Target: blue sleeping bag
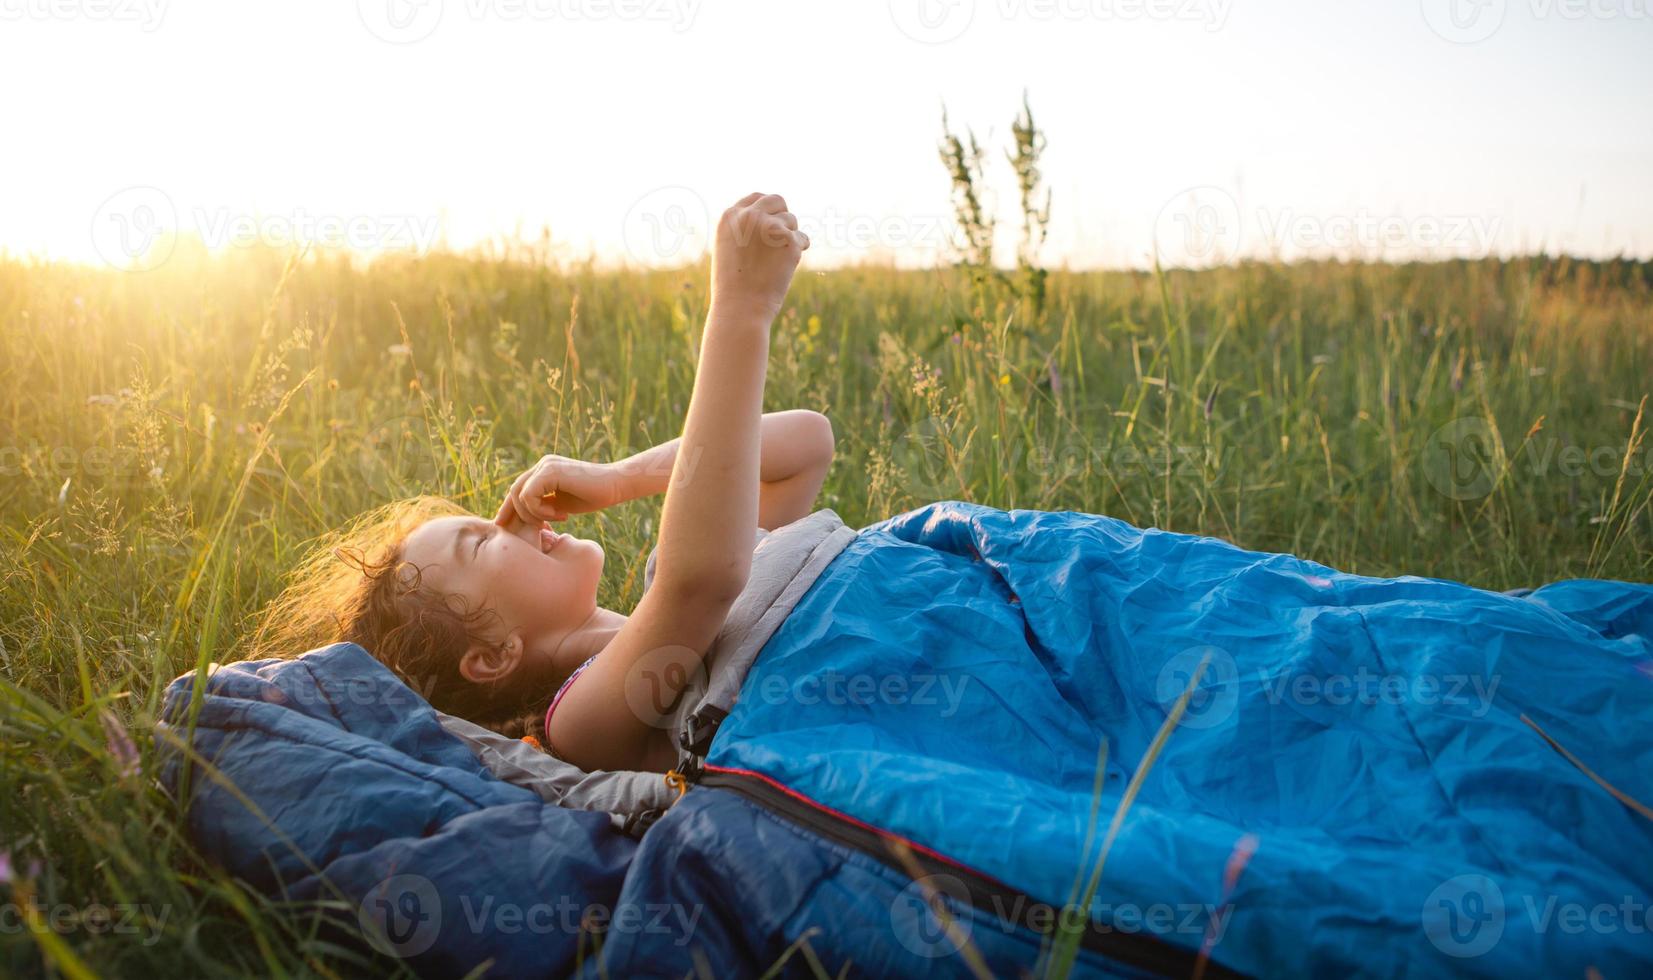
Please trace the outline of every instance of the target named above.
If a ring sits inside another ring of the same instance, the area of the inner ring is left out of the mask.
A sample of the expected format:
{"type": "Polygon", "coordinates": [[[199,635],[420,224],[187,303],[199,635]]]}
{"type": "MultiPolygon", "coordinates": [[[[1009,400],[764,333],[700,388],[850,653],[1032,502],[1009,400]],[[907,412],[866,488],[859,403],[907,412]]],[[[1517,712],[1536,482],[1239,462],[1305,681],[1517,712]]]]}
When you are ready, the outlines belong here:
{"type": "MultiPolygon", "coordinates": [[[[384,947],[428,974],[462,973],[488,961],[499,975],[749,975],[787,956],[784,972],[894,976],[963,974],[972,961],[1001,976],[1035,968],[1061,905],[1085,885],[1126,787],[1197,670],[1200,679],[1107,850],[1073,972],[1077,975],[1189,975],[1206,951],[1205,974],[1390,975],[1631,974],[1653,963],[1653,822],[1637,807],[1653,801],[1653,587],[1601,581],[1561,582],[1518,597],[1436,580],[1353,577],[1307,561],[1077,513],[1010,511],[943,501],[865,528],[822,571],[750,665],[731,711],[717,722],[694,786],[635,842],[600,814],[564,810],[494,778],[432,720],[427,706],[357,647],[332,647],[291,663],[237,664],[206,677],[193,742],[238,788],[192,778],[191,829],[206,851],[262,887],[356,902],[384,947]],[[478,909],[529,909],[555,901],[607,920],[601,950],[567,918],[537,930],[478,909]]],[[[173,686],[169,717],[185,723],[192,677],[173,686]]]]}

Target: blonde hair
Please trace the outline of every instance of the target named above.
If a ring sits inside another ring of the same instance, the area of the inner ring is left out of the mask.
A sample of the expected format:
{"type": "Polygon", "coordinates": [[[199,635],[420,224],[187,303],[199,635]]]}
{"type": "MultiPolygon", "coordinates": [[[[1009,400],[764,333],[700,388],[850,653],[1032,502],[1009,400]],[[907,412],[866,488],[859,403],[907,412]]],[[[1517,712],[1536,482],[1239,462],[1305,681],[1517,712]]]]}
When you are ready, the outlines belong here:
{"type": "Polygon", "coordinates": [[[470,515],[464,508],[442,497],[420,496],[379,506],[318,539],[288,577],[281,593],[262,612],[249,644],[250,658],[290,658],[334,642],[353,642],[363,647],[437,709],[515,737],[532,736],[536,743],[544,741],[543,711],[548,692],[523,691],[510,684],[483,685],[463,677],[458,666],[467,649],[484,642],[479,629],[492,613],[468,608],[461,597],[438,592],[425,585],[420,568],[405,559],[405,543],[410,532],[434,518],[470,515]]]}

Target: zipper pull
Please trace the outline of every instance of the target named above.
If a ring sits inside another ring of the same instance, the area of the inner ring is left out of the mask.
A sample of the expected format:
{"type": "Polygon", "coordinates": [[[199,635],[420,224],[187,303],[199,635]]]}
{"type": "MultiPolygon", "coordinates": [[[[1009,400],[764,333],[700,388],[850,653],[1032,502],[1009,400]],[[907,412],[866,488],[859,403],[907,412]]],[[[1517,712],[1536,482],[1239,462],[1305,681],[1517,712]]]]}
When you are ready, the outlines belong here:
{"type": "Polygon", "coordinates": [[[679,745],[684,751],[696,756],[704,756],[708,754],[711,743],[721,723],[728,715],[727,711],[711,703],[705,703],[700,706],[684,720],[683,726],[679,734],[679,745]]]}

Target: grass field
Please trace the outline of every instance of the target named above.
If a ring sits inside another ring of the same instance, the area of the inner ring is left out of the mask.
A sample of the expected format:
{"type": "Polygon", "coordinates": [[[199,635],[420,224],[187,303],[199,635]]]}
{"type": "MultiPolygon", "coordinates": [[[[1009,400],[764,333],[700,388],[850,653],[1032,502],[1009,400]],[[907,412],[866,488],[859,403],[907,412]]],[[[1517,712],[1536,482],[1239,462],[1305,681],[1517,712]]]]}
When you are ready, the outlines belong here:
{"type": "MultiPolygon", "coordinates": [[[[489,513],[516,469],[545,451],[602,460],[675,436],[682,421],[705,304],[705,269],[643,273],[546,268],[532,256],[385,258],[363,269],[337,258],[244,251],[209,260],[182,254],[143,274],[0,261],[0,841],[10,893],[0,925],[0,975],[349,974],[364,962],[317,931],[317,909],[276,907],[194,859],[174,807],[151,782],[146,734],[166,680],[208,661],[235,659],[245,627],[311,537],[390,497],[435,491],[489,513]]],[[[1502,590],[1570,576],[1653,580],[1653,446],[1637,408],[1653,389],[1653,267],[1538,259],[1428,265],[1246,265],[1198,273],[1052,273],[1043,310],[961,270],[802,272],[775,334],[766,405],[824,410],[834,421],[839,453],[821,501],[857,526],[935,499],[960,498],[1005,507],[1084,510],[1302,556],[1365,575],[1426,574],[1502,590]]],[[[601,602],[625,611],[635,599],[659,501],[575,519],[574,532],[600,538],[610,557],[601,602]]]]}

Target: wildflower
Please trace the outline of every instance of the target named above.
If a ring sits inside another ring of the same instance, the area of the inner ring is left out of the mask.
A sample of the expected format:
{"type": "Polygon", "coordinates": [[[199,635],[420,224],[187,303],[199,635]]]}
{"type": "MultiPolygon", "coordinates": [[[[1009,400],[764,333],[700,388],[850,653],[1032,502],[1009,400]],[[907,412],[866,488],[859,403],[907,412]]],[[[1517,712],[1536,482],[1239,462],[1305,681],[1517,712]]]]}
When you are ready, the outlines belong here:
{"type": "Polygon", "coordinates": [[[1011,383],[1011,378],[1010,374],[1006,373],[1001,375],[997,383],[1002,386],[1007,386],[1011,383]]]}
{"type": "Polygon", "coordinates": [[[140,758],[138,750],[124,726],[113,713],[105,709],[100,712],[100,718],[106,737],[106,748],[119,766],[119,774],[123,777],[136,775],[140,768],[140,758]]]}

